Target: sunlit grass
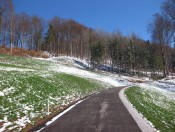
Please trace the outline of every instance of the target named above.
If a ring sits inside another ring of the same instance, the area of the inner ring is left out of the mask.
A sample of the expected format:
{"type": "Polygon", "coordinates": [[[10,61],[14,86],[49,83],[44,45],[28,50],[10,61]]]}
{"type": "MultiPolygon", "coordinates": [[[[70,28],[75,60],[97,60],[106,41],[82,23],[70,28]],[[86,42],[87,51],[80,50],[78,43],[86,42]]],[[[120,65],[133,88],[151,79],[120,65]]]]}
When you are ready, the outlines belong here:
{"type": "Polygon", "coordinates": [[[153,124],[157,130],[168,132],[174,132],[175,130],[175,101],[174,99],[169,97],[161,92],[156,90],[147,89],[136,87],[132,87],[128,89],[125,92],[126,95],[129,100],[137,110],[145,116],[149,121],[153,123],[153,124]]]}
{"type": "Polygon", "coordinates": [[[30,68],[38,70],[47,68],[48,66],[52,64],[52,62],[48,61],[37,60],[35,59],[24,57],[15,56],[7,55],[1,55],[0,53],[0,66],[12,67],[23,68],[30,68]]]}
{"type": "Polygon", "coordinates": [[[30,120],[26,123],[32,122],[36,117],[45,117],[47,114],[48,100],[49,98],[50,107],[61,106],[66,105],[73,101],[77,100],[97,91],[103,88],[101,84],[92,80],[61,73],[59,73],[48,70],[48,67],[55,64],[49,61],[44,61],[33,59],[22,57],[17,57],[6,55],[0,55],[0,67],[5,68],[14,68],[21,69],[21,71],[9,70],[0,70],[0,93],[1,91],[0,98],[0,121],[10,122],[13,124],[7,127],[10,128],[19,125],[15,122],[24,117],[28,120],[30,120]],[[25,71],[26,67],[28,69],[32,69],[32,71],[25,71]]]}

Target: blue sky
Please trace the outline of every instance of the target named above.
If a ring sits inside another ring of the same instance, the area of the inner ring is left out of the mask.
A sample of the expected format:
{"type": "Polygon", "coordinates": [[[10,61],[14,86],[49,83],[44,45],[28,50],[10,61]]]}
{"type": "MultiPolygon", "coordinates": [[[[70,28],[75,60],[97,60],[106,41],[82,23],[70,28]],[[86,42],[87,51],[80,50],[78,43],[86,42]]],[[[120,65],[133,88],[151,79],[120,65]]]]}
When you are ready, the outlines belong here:
{"type": "Polygon", "coordinates": [[[113,32],[114,30],[119,29],[124,35],[128,35],[133,32],[134,32],[145,40],[150,39],[150,36],[147,31],[147,26],[149,22],[150,24],[152,17],[152,15],[158,12],[160,12],[160,7],[163,0],[13,0],[15,8],[16,13],[25,12],[30,15],[37,15],[45,19],[46,20],[48,20],[55,16],[58,16],[62,18],[70,18],[75,20],[89,27],[96,29],[101,29],[109,32],[113,32]]]}

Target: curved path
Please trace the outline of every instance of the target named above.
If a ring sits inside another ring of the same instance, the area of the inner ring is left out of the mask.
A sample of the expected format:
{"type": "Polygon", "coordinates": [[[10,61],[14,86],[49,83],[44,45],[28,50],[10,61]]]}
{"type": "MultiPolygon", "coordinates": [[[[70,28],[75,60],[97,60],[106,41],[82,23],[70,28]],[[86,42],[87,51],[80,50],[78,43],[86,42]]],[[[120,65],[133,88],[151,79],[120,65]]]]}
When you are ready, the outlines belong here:
{"type": "Polygon", "coordinates": [[[54,122],[42,130],[41,132],[141,132],[140,128],[138,126],[135,121],[125,107],[119,97],[119,91],[124,87],[117,87],[119,88],[114,88],[105,90],[95,95],[94,95],[80,103],[68,112],[66,113],[54,122]]]}

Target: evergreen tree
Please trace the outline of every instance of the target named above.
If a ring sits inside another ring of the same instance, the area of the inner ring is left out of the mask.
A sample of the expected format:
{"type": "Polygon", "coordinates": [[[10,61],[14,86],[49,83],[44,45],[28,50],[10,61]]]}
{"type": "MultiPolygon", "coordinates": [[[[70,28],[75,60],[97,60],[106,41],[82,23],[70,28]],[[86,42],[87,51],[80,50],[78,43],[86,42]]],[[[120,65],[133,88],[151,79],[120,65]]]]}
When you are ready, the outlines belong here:
{"type": "Polygon", "coordinates": [[[93,65],[93,69],[94,68],[98,67],[101,62],[103,59],[104,54],[105,50],[104,46],[100,44],[102,43],[100,42],[98,42],[98,43],[92,46],[91,49],[91,61],[93,65]]]}
{"type": "Polygon", "coordinates": [[[122,54],[120,42],[118,40],[114,40],[114,42],[110,42],[109,47],[109,51],[108,51],[112,61],[112,72],[114,70],[114,66],[118,66],[117,67],[119,70],[121,60],[122,58],[122,54]]]}
{"type": "Polygon", "coordinates": [[[127,65],[128,71],[129,69],[131,74],[133,69],[134,56],[134,52],[133,54],[134,49],[131,41],[130,39],[129,42],[125,48],[124,53],[125,53],[124,58],[126,67],[127,65]]]}
{"type": "Polygon", "coordinates": [[[50,23],[49,28],[46,34],[45,40],[45,44],[47,44],[46,49],[44,50],[48,50],[51,54],[53,49],[52,47],[54,42],[54,29],[52,25],[50,23]]]}

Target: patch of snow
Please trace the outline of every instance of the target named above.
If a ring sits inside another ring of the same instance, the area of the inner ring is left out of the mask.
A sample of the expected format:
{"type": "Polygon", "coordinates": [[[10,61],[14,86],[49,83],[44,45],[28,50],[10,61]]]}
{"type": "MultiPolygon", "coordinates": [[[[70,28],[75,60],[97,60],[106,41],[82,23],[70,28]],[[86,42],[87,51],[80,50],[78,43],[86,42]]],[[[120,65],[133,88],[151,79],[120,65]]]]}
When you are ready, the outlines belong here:
{"type": "Polygon", "coordinates": [[[108,83],[110,85],[118,87],[116,86],[122,86],[122,84],[118,82],[116,78],[113,78],[108,76],[102,75],[88,71],[73,67],[63,66],[59,65],[57,66],[52,66],[48,68],[51,70],[57,72],[67,73],[68,74],[75,75],[86,78],[94,79],[100,81],[104,83],[108,83]]]}
{"type": "Polygon", "coordinates": [[[6,127],[7,127],[13,123],[8,122],[6,123],[5,124],[4,122],[3,127],[0,128],[0,132],[2,132],[6,131],[6,127]]]}
{"type": "Polygon", "coordinates": [[[168,82],[173,83],[175,84],[175,79],[174,79],[165,80],[168,82]]]}
{"type": "MultiPolygon", "coordinates": [[[[145,89],[150,90],[157,92],[159,92],[163,95],[165,96],[163,97],[162,95],[162,98],[167,98],[165,99],[171,100],[175,100],[175,93],[162,88],[155,86],[154,86],[151,84],[141,83],[143,84],[137,84],[137,86],[138,86],[145,89]]],[[[158,100],[155,99],[156,102],[155,103],[160,106],[162,107],[166,107],[164,108],[168,107],[166,105],[168,104],[163,104],[158,100]]]]}
{"type": "Polygon", "coordinates": [[[142,78],[134,77],[126,76],[122,76],[122,78],[131,82],[145,82],[149,79],[147,78],[142,78]]]}
{"type": "Polygon", "coordinates": [[[171,79],[167,77],[168,78],[165,78],[161,80],[157,81],[153,81],[149,83],[151,85],[159,88],[162,89],[172,92],[175,92],[175,79],[172,79],[171,77],[171,79]]]}
{"type": "Polygon", "coordinates": [[[14,93],[15,92],[15,88],[11,86],[10,88],[7,88],[2,91],[5,95],[7,95],[11,93],[14,93]]]}
{"type": "Polygon", "coordinates": [[[34,71],[36,70],[28,69],[17,68],[11,67],[0,67],[0,70],[7,71],[17,71],[21,72],[26,71],[34,71]]]}
{"type": "Polygon", "coordinates": [[[51,57],[54,56],[47,51],[43,51],[42,54],[48,56],[49,57],[51,57]]]}
{"type": "Polygon", "coordinates": [[[1,90],[0,92],[0,96],[4,96],[4,94],[1,90]]]}
{"type": "Polygon", "coordinates": [[[175,84],[170,82],[164,81],[155,81],[150,84],[154,86],[155,86],[168,91],[175,92],[175,84]]]}
{"type": "Polygon", "coordinates": [[[147,83],[135,84],[138,85],[140,87],[141,87],[154,90],[154,89],[159,91],[162,92],[171,92],[165,89],[166,88],[162,88],[159,86],[154,84],[159,82],[149,82],[151,83],[147,83]]]}
{"type": "Polygon", "coordinates": [[[30,123],[31,122],[27,116],[26,116],[22,117],[22,118],[17,120],[16,122],[15,120],[15,124],[16,124],[21,127],[25,127],[27,123],[30,123]]]}
{"type": "Polygon", "coordinates": [[[133,83],[126,80],[127,79],[122,79],[122,77],[118,77],[118,74],[116,77],[116,74],[109,73],[106,75],[100,75],[99,73],[91,72],[84,69],[87,69],[89,66],[89,62],[86,60],[85,59],[83,60],[77,58],[64,56],[58,56],[60,57],[43,58],[37,58],[37,59],[50,61],[56,63],[54,64],[48,68],[48,69],[52,71],[65,73],[81,77],[86,78],[88,78],[100,81],[106,84],[106,83],[115,87],[120,86],[126,85],[130,85],[133,83]]]}
{"type": "Polygon", "coordinates": [[[73,66],[79,68],[84,69],[88,68],[89,64],[88,63],[85,59],[81,60],[82,59],[66,56],[60,56],[56,57],[44,58],[39,58],[33,57],[34,59],[43,60],[50,61],[58,64],[62,64],[70,66],[73,66]]]}
{"type": "Polygon", "coordinates": [[[143,117],[144,116],[138,113],[138,112],[128,100],[125,95],[124,92],[124,90],[128,89],[126,88],[122,89],[119,93],[119,96],[126,108],[127,108],[129,112],[132,116],[140,128],[143,132],[155,132],[156,130],[157,129],[153,128],[152,123],[147,120],[147,119],[143,117]]]}

